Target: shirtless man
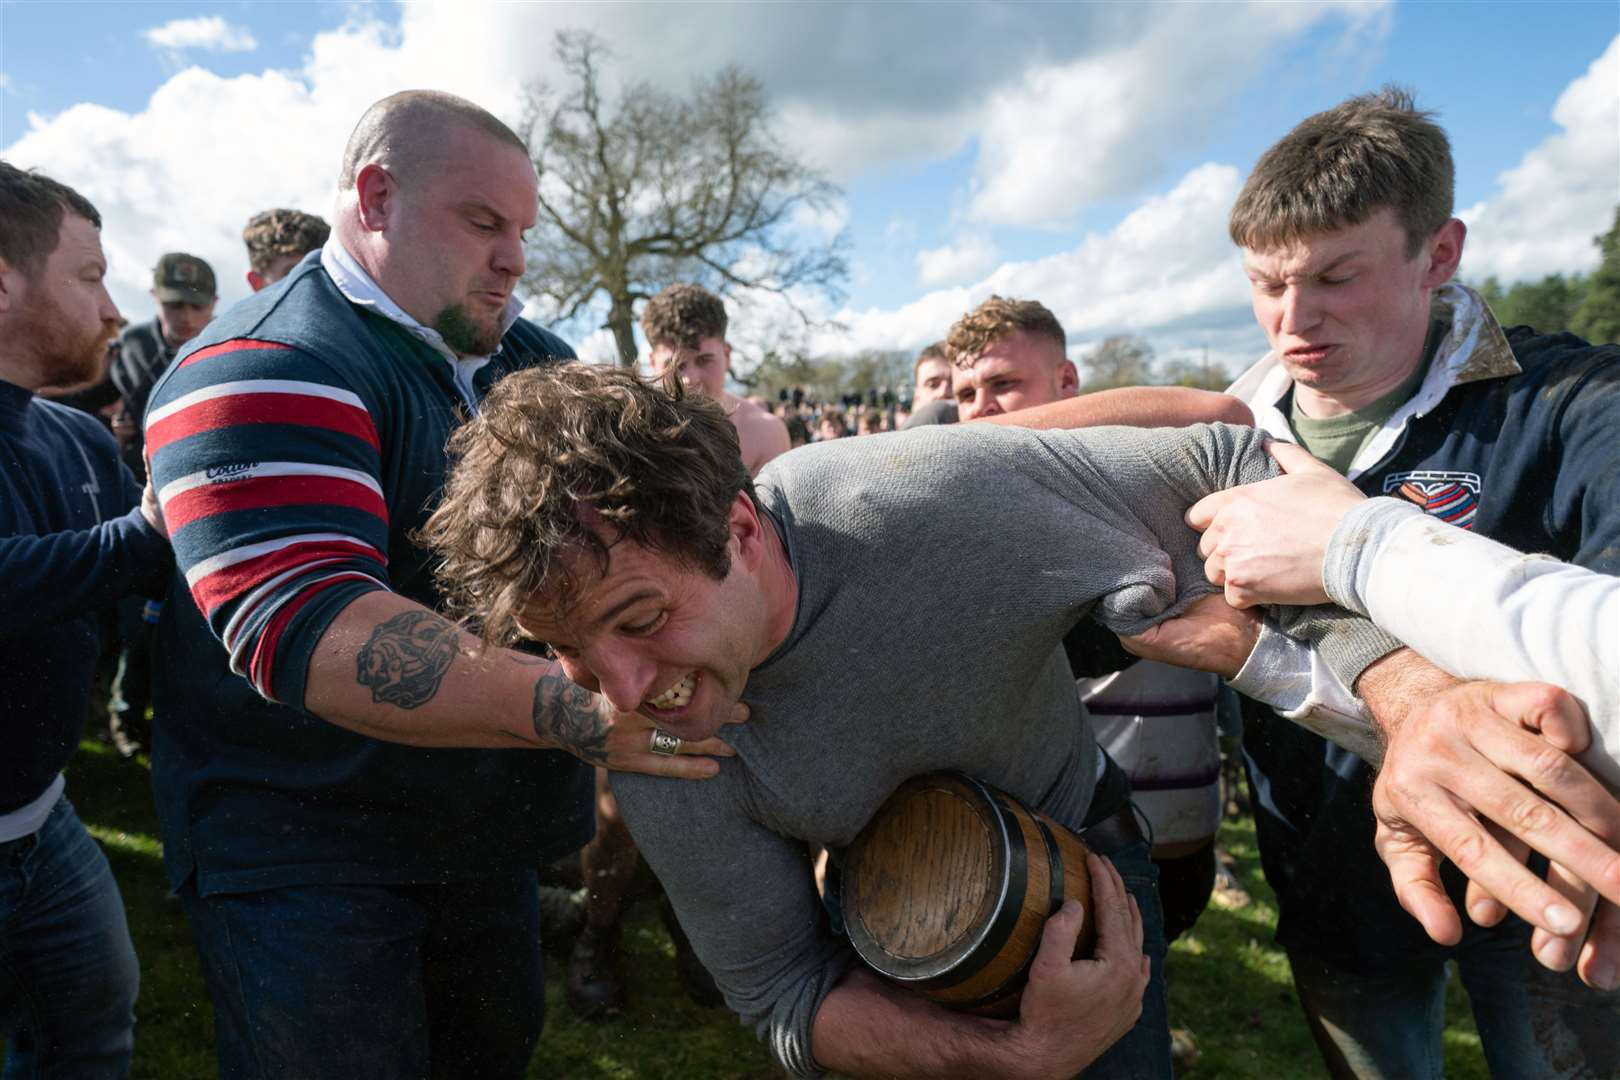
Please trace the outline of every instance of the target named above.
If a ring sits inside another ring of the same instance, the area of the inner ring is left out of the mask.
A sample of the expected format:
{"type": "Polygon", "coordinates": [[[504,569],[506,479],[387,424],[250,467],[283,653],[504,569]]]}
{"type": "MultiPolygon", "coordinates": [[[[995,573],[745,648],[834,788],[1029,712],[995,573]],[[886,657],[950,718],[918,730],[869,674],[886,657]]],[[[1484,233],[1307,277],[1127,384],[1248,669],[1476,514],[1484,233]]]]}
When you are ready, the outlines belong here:
{"type": "Polygon", "coordinates": [[[720,298],[697,284],[675,284],[663,290],[645,305],[641,318],[653,371],[661,377],[673,367],[688,390],[700,392],[721,403],[737,430],[745,464],[751,476],[756,474],[767,462],[790,448],[785,423],[764,409],[725,390],[725,381],[730,368],[731,347],[725,339],[728,318],[720,298]]]}

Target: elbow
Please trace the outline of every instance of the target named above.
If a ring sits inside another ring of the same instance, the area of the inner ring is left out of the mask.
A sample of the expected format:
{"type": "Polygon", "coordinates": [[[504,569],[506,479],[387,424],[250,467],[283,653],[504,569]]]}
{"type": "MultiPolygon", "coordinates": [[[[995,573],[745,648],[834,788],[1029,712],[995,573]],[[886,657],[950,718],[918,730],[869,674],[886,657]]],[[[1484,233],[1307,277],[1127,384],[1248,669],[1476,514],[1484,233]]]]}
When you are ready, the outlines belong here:
{"type": "Polygon", "coordinates": [[[1210,399],[1208,403],[1211,412],[1210,421],[1243,426],[1254,426],[1254,416],[1252,410],[1246,403],[1234,396],[1227,393],[1205,392],[1210,399]]]}

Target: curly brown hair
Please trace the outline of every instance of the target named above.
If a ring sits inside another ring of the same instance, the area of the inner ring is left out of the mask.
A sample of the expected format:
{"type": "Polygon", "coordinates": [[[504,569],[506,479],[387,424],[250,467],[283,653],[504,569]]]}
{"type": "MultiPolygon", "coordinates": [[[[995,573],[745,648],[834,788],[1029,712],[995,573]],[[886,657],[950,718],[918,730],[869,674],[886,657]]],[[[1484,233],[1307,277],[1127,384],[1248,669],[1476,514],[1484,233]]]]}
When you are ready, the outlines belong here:
{"type": "Polygon", "coordinates": [[[701,341],[707,338],[724,340],[728,323],[725,308],[720,298],[705,288],[694,284],[675,284],[664,289],[645,304],[641,316],[642,329],[649,346],[667,345],[677,349],[696,349],[701,341]]]}
{"type": "Polygon", "coordinates": [[[289,254],[302,256],[323,246],[329,237],[330,227],[325,220],[316,215],[290,208],[275,208],[253,215],[244,228],[242,238],[247,249],[250,266],[257,273],[264,274],[277,258],[289,254]]]}
{"type": "Polygon", "coordinates": [[[1449,141],[1430,113],[1418,109],[1410,92],[1390,85],[1377,93],[1358,96],[1307,118],[1262,155],[1241,191],[1229,218],[1229,234],[1236,245],[1254,251],[1270,251],[1309,236],[1360,224],[1389,206],[1406,233],[1408,259],[1453,215],[1454,167],[1449,141]]]}
{"type": "Polygon", "coordinates": [[[454,433],[449,446],[451,464],[440,504],[421,531],[420,541],[441,558],[435,572],[453,612],[473,624],[488,644],[508,644],[519,636],[516,618],[536,597],[563,611],[577,598],[577,554],[594,555],[599,573],[607,573],[611,545],[627,540],[654,549],[719,580],[729,572],[729,512],[738,492],[755,493],[740,454],[736,430],[720,406],[700,395],[687,395],[677,378],[657,384],[625,369],[572,363],[520,371],[500,380],[485,399],[479,416],[454,433]]]}
{"type": "Polygon", "coordinates": [[[1056,343],[1060,353],[1066,351],[1066,334],[1054,314],[1038,301],[1009,299],[994,294],[970,312],[961,317],[951,328],[945,340],[948,359],[955,367],[970,367],[983,351],[994,342],[1017,332],[1048,338],[1056,343]]]}

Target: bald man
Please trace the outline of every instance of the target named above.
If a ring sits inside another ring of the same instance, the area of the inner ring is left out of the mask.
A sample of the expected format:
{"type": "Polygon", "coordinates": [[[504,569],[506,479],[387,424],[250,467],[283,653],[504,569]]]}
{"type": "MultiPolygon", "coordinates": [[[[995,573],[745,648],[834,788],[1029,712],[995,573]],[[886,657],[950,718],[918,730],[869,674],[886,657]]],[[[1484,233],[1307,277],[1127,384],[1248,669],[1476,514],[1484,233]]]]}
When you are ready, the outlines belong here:
{"type": "Polygon", "coordinates": [[[483,649],[432,610],[440,600],[427,556],[411,539],[438,496],[449,433],[504,372],[574,356],[565,343],[520,319],[513,289],[524,267],[522,236],[537,217],[537,177],[521,140],[485,110],[447,94],[411,91],[379,101],[361,119],[344,151],[333,236],[280,284],[236,306],[185,349],[155,391],[145,421],[154,480],[171,528],[179,572],[164,619],[156,701],[165,721],[153,766],[168,873],[192,925],[214,1006],[223,1077],[521,1077],[540,1032],[543,1004],[535,867],[582,844],[590,832],[591,763],[701,777],[717,767],[708,757],[651,754],[648,723],[627,717],[616,729],[553,663],[520,653],[483,649]]]}

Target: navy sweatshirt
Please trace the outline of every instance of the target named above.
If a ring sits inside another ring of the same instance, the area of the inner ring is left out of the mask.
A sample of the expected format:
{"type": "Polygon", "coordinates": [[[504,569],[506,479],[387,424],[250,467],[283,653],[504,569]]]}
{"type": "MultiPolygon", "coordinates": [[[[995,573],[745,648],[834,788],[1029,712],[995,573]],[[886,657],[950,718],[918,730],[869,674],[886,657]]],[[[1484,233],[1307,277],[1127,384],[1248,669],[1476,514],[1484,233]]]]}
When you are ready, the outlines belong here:
{"type": "MultiPolygon", "coordinates": [[[[313,253],[287,279],[222,313],[184,350],[158,383],[145,418],[146,444],[176,551],[178,573],[160,625],[154,700],[164,719],[153,753],[154,782],[170,880],[178,885],[194,872],[201,895],[325,883],[426,883],[500,875],[582,847],[592,829],[592,771],[561,751],[422,748],[374,740],[303,711],[305,680],[316,643],[338,612],[365,592],[387,589],[432,607],[439,605],[428,553],[413,540],[438,497],[448,460],[444,444],[466,413],[447,360],[390,320],[348,301],[313,253]]],[[[473,381],[478,396],[507,371],[574,356],[563,341],[520,319],[473,381]]]]}
{"type": "Polygon", "coordinates": [[[162,595],[172,568],[169,546],[145,521],[138,508],[140,489],[120,461],[114,439],[96,419],[0,380],[0,715],[6,750],[0,754],[0,813],[10,812],[40,797],[72,755],[85,721],[98,648],[97,612],[131,593],[162,595]]]}

